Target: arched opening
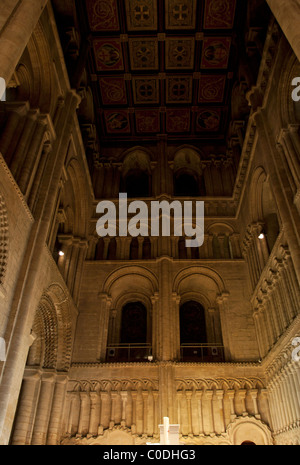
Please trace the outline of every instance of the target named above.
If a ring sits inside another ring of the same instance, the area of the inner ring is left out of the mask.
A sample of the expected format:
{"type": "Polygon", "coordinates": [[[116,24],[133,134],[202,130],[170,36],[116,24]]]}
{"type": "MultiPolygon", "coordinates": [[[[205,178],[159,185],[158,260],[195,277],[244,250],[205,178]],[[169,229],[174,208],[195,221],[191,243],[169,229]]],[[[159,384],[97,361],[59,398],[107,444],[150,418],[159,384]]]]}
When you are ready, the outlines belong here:
{"type": "Polygon", "coordinates": [[[131,240],[130,249],[130,259],[133,260],[137,260],[139,257],[139,245],[137,237],[136,237],[131,240]]]}
{"type": "Polygon", "coordinates": [[[108,260],[114,260],[116,259],[116,255],[117,243],[115,238],[114,237],[110,239],[108,250],[108,260]]]}
{"type": "Polygon", "coordinates": [[[147,173],[140,170],[131,170],[123,181],[124,191],[128,194],[128,198],[132,198],[147,197],[150,195],[149,177],[147,173]]]}
{"type": "Polygon", "coordinates": [[[205,195],[205,187],[202,172],[201,162],[199,154],[194,150],[190,148],[183,148],[177,152],[174,158],[174,174],[173,178],[174,188],[174,196],[179,197],[183,196],[188,197],[196,197],[205,195]]]}
{"type": "Polygon", "coordinates": [[[151,242],[149,237],[145,237],[143,243],[143,259],[151,259],[151,242]]]}
{"type": "Polygon", "coordinates": [[[182,196],[191,197],[200,195],[200,190],[199,181],[196,176],[183,170],[182,171],[174,175],[174,196],[178,197],[182,196]]]}
{"type": "Polygon", "coordinates": [[[128,198],[134,198],[149,197],[151,194],[151,171],[150,160],[148,154],[140,149],[136,149],[131,152],[125,157],[122,169],[122,175],[120,185],[120,191],[126,193],[127,193],[128,198]]]}
{"type": "Polygon", "coordinates": [[[181,358],[182,361],[198,361],[207,359],[209,355],[207,347],[207,337],[205,313],[204,307],[199,303],[195,301],[188,301],[181,305],[180,310],[180,336],[181,358]]]}
{"type": "Polygon", "coordinates": [[[129,362],[144,361],[148,359],[148,357],[151,353],[151,344],[148,344],[148,313],[145,305],[141,302],[138,301],[134,302],[129,302],[122,307],[119,343],[115,344],[111,344],[108,348],[108,361],[125,361],[129,362]]]}
{"type": "Polygon", "coordinates": [[[140,302],[130,302],[123,307],[122,312],[121,329],[121,333],[120,342],[126,344],[138,344],[147,342],[147,311],[144,305],[140,302]]]}
{"type": "Polygon", "coordinates": [[[252,445],[250,446],[256,445],[254,442],[250,441],[246,440],[248,441],[244,441],[240,444],[243,445],[249,445],[247,446],[252,445]]]}

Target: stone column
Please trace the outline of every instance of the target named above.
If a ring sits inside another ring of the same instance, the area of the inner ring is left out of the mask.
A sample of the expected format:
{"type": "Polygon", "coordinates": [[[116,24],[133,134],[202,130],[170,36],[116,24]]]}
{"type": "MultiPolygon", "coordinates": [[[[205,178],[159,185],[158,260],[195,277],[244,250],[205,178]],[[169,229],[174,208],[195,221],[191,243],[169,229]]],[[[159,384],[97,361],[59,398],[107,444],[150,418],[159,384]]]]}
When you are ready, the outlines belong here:
{"type": "Polygon", "coordinates": [[[172,310],[170,307],[170,299],[171,295],[170,282],[170,261],[166,258],[161,258],[159,265],[160,270],[159,277],[159,284],[161,292],[160,294],[160,298],[158,303],[159,313],[158,325],[160,326],[159,354],[158,356],[160,360],[167,361],[172,360],[173,356],[173,339],[174,335],[170,328],[172,328],[172,310]]]}
{"type": "Polygon", "coordinates": [[[2,5],[0,17],[1,32],[0,45],[1,77],[3,77],[8,84],[21,57],[48,0],[22,0],[20,3],[13,0],[6,0],[4,5],[2,5]]]}
{"type": "Polygon", "coordinates": [[[79,421],[78,432],[77,436],[81,437],[82,436],[86,436],[88,432],[89,428],[90,418],[90,400],[89,393],[87,392],[80,392],[80,416],[79,421]]]}
{"type": "Polygon", "coordinates": [[[221,324],[222,336],[224,347],[224,353],[225,361],[227,361],[231,360],[231,353],[230,334],[228,326],[227,307],[227,302],[226,302],[229,295],[229,294],[224,292],[218,296],[216,300],[217,303],[219,307],[220,319],[221,324]]]}
{"type": "Polygon", "coordinates": [[[277,428],[277,418],[275,402],[274,397],[274,389],[273,384],[271,381],[268,386],[269,398],[270,418],[270,425],[273,432],[276,432],[277,428]]]}
{"type": "Polygon", "coordinates": [[[259,413],[258,408],[257,400],[258,390],[256,389],[250,389],[249,391],[253,404],[255,418],[260,419],[261,417],[259,413]]]}
{"type": "Polygon", "coordinates": [[[245,399],[247,393],[246,389],[240,389],[238,392],[240,398],[242,402],[242,416],[247,416],[247,413],[245,399]]]}
{"type": "Polygon", "coordinates": [[[285,0],[266,0],[273,14],[278,22],[298,59],[300,62],[300,32],[299,28],[300,18],[300,6],[298,0],[289,0],[288,4],[285,0]]]}
{"type": "Polygon", "coordinates": [[[173,332],[173,349],[174,359],[179,361],[180,359],[180,297],[181,296],[176,293],[172,293],[173,313],[173,324],[172,328],[173,332]]]}
{"type": "Polygon", "coordinates": [[[55,374],[52,372],[46,372],[42,374],[42,379],[41,386],[35,420],[31,445],[45,445],[46,443],[49,422],[52,405],[53,396],[55,384],[55,374]]]}
{"type": "Polygon", "coordinates": [[[187,402],[187,408],[188,426],[188,432],[189,436],[192,436],[193,434],[192,414],[191,407],[192,391],[188,390],[186,391],[185,391],[187,402]]]}
{"type": "Polygon", "coordinates": [[[210,434],[215,432],[214,418],[213,411],[213,406],[212,402],[213,394],[213,390],[206,390],[205,395],[207,402],[208,422],[208,426],[209,430],[208,433],[210,434]]]}
{"type": "Polygon", "coordinates": [[[12,445],[30,445],[31,439],[31,430],[39,392],[40,373],[36,370],[30,371],[26,370],[22,385],[21,393],[19,399],[19,406],[18,413],[16,417],[14,431],[12,441],[12,445]]]}
{"type": "Polygon", "coordinates": [[[198,418],[199,430],[199,434],[203,434],[203,419],[202,404],[202,400],[203,392],[201,389],[200,391],[196,391],[196,398],[198,406],[198,418]]]}
{"type": "Polygon", "coordinates": [[[158,391],[153,391],[153,397],[154,421],[154,435],[157,435],[158,433],[158,399],[159,395],[158,391]]]}
{"type": "Polygon", "coordinates": [[[90,403],[91,401],[90,415],[89,430],[88,437],[93,437],[97,436],[98,432],[100,417],[100,397],[99,392],[90,392],[90,403]]]}
{"type": "Polygon", "coordinates": [[[159,343],[160,339],[160,331],[161,329],[159,323],[159,312],[158,303],[159,297],[158,293],[156,293],[151,297],[152,311],[152,353],[154,360],[158,359],[159,355],[160,347],[159,343]]]}
{"type": "Polygon", "coordinates": [[[121,426],[124,427],[126,426],[126,407],[128,395],[128,392],[126,391],[121,391],[120,393],[122,401],[122,405],[121,422],[121,426]]]}
{"type": "Polygon", "coordinates": [[[132,402],[132,423],[131,428],[132,434],[136,434],[137,428],[136,424],[137,418],[137,411],[136,407],[137,397],[137,391],[133,391],[131,392],[132,402]]]}
{"type": "Polygon", "coordinates": [[[218,408],[220,428],[220,433],[224,433],[225,431],[224,411],[223,400],[224,395],[224,391],[222,390],[218,390],[217,389],[216,394],[218,401],[218,408]]]}
{"type": "Polygon", "coordinates": [[[148,423],[148,391],[142,391],[143,405],[143,434],[146,435],[147,435],[148,423]]]}
{"type": "Polygon", "coordinates": [[[229,399],[230,405],[230,419],[232,423],[236,417],[234,402],[235,395],[235,391],[233,390],[228,390],[227,393],[229,399]]]}
{"type": "Polygon", "coordinates": [[[255,328],[256,333],[257,337],[258,346],[260,357],[263,358],[265,354],[265,352],[262,345],[261,339],[261,328],[259,318],[259,311],[260,310],[256,309],[255,310],[253,313],[253,317],[255,328]]]}
{"type": "Polygon", "coordinates": [[[112,300],[108,295],[104,293],[100,293],[99,296],[100,303],[99,307],[101,310],[101,314],[99,318],[99,357],[100,361],[106,361],[106,354],[108,335],[109,316],[112,300]]]}
{"type": "Polygon", "coordinates": [[[66,386],[67,381],[68,377],[64,375],[56,375],[56,381],[55,385],[52,405],[50,418],[47,439],[47,445],[57,445],[59,444],[62,415],[65,398],[66,386]]]}
{"type": "Polygon", "coordinates": [[[180,431],[182,434],[182,424],[181,407],[182,395],[183,395],[182,391],[176,391],[176,395],[177,409],[177,424],[181,425],[180,426],[180,431]]]}

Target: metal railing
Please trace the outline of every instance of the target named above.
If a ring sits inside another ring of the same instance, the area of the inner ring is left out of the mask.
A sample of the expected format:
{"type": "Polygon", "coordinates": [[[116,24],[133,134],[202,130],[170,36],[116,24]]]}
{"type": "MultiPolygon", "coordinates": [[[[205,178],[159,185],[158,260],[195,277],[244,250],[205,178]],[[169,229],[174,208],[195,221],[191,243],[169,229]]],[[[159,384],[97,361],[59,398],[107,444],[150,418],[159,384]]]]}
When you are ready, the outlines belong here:
{"type": "Polygon", "coordinates": [[[129,344],[121,343],[119,344],[112,344],[107,347],[106,362],[140,362],[151,361],[152,351],[152,345],[150,344],[135,343],[129,344]]]}
{"type": "MultiPolygon", "coordinates": [[[[110,363],[119,362],[144,362],[153,360],[152,353],[152,344],[141,344],[135,343],[131,344],[121,343],[119,344],[111,344],[107,347],[106,358],[106,362],[110,363]]],[[[180,362],[207,362],[211,363],[216,362],[222,362],[225,360],[224,355],[224,346],[216,343],[214,344],[209,343],[195,344],[180,344],[180,362]]]]}
{"type": "Polygon", "coordinates": [[[201,344],[190,344],[186,343],[180,345],[180,361],[185,362],[207,362],[211,363],[216,362],[220,362],[224,361],[224,346],[220,344],[203,343],[201,344]]]}

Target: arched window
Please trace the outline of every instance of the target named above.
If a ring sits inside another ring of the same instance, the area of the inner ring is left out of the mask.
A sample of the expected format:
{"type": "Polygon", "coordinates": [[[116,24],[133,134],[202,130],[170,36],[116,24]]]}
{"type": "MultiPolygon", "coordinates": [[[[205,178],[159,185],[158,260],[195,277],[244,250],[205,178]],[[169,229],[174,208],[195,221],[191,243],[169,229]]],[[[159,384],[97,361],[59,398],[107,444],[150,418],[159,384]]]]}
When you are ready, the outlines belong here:
{"type": "Polygon", "coordinates": [[[193,343],[198,344],[207,342],[206,326],[205,317],[205,311],[202,305],[195,301],[189,301],[181,305],[180,310],[180,340],[181,344],[188,344],[193,343]]]}
{"type": "Polygon", "coordinates": [[[188,196],[186,197],[195,196],[199,196],[200,194],[199,182],[197,178],[195,176],[184,171],[175,174],[174,177],[174,196],[178,197],[183,196],[188,196]]]}
{"type": "Polygon", "coordinates": [[[140,302],[130,302],[123,307],[122,312],[121,327],[121,331],[120,340],[121,344],[145,344],[147,341],[147,311],[144,305],[140,302]]]}
{"type": "Polygon", "coordinates": [[[181,305],[180,310],[180,343],[181,361],[198,361],[209,360],[210,355],[207,346],[207,337],[205,315],[205,311],[202,305],[195,301],[189,301],[181,305]]]}
{"type": "Polygon", "coordinates": [[[178,197],[182,196],[191,197],[201,196],[205,195],[205,190],[200,157],[196,151],[190,148],[183,148],[177,152],[174,158],[174,196],[178,197]]]}
{"type": "Polygon", "coordinates": [[[142,197],[149,197],[149,177],[147,173],[140,170],[131,170],[127,175],[124,181],[124,188],[129,198],[142,197]]]}
{"type": "Polygon", "coordinates": [[[125,158],[123,163],[122,172],[121,182],[120,187],[121,192],[127,193],[128,197],[130,198],[149,197],[151,194],[151,171],[150,158],[146,152],[137,148],[128,154],[125,158]]]}
{"type": "Polygon", "coordinates": [[[108,336],[107,355],[107,361],[112,362],[118,362],[122,361],[126,362],[145,361],[149,360],[148,358],[152,353],[151,327],[150,310],[139,300],[126,303],[123,307],[118,310],[116,314],[116,319],[112,318],[110,323],[110,327],[108,336]]]}

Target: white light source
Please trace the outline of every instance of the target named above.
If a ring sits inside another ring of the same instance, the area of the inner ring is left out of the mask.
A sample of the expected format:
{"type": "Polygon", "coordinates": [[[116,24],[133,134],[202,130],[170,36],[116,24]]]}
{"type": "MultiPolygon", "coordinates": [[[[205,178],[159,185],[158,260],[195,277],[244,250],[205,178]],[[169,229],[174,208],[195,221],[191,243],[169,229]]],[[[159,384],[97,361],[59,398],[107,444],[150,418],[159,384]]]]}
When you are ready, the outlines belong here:
{"type": "Polygon", "coordinates": [[[59,256],[61,256],[61,257],[65,255],[63,251],[59,251],[59,256]]]}
{"type": "Polygon", "coordinates": [[[260,233],[258,237],[258,239],[263,240],[265,237],[264,233],[260,233]]]}
{"type": "Polygon", "coordinates": [[[151,355],[148,356],[148,361],[151,361],[149,362],[153,361],[153,356],[151,355]]]}

